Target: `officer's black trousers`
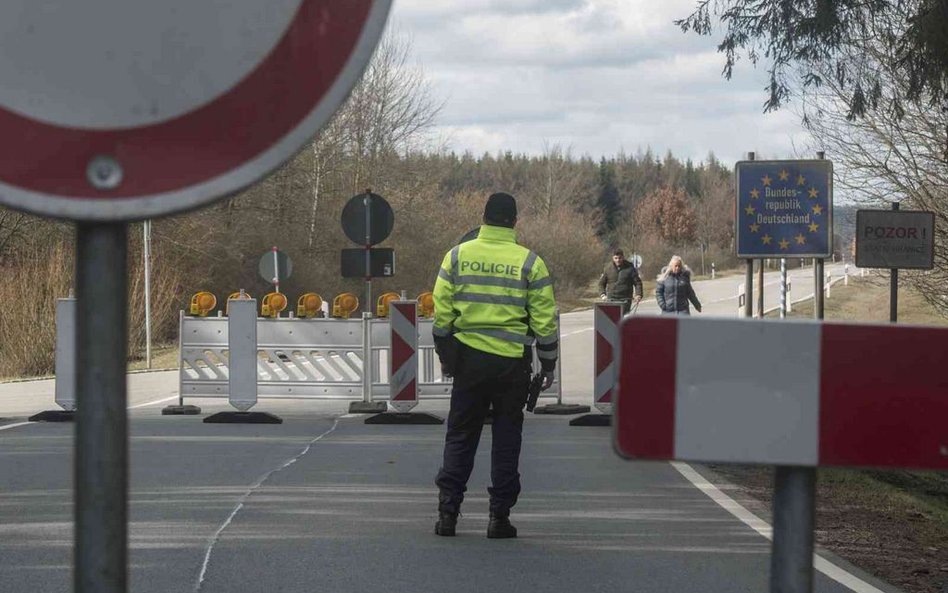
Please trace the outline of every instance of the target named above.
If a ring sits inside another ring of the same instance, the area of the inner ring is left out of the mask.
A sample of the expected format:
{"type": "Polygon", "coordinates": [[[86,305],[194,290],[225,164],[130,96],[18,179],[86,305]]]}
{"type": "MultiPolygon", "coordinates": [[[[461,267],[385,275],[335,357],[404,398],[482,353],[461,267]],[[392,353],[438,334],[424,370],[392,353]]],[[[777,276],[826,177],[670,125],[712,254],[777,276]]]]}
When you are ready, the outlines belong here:
{"type": "Polygon", "coordinates": [[[439,490],[439,510],[452,513],[459,512],[468,480],[472,471],[484,421],[489,409],[493,409],[491,464],[490,511],[498,515],[507,515],[516,502],[520,491],[519,458],[522,440],[523,410],[526,401],[531,369],[527,359],[502,357],[462,346],[454,378],[442,466],[436,480],[439,490]]]}

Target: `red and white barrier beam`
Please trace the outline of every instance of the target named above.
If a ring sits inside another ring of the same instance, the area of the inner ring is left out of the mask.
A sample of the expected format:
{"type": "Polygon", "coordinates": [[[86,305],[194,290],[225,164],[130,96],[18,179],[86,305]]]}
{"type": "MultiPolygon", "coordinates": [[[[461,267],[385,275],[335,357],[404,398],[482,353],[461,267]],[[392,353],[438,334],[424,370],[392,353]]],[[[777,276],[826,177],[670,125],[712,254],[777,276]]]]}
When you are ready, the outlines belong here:
{"type": "Polygon", "coordinates": [[[806,466],[822,465],[948,469],[948,383],[943,374],[948,367],[948,329],[886,325],[855,325],[813,322],[717,319],[629,318],[621,327],[621,364],[614,426],[617,451],[625,457],[806,466]]]}

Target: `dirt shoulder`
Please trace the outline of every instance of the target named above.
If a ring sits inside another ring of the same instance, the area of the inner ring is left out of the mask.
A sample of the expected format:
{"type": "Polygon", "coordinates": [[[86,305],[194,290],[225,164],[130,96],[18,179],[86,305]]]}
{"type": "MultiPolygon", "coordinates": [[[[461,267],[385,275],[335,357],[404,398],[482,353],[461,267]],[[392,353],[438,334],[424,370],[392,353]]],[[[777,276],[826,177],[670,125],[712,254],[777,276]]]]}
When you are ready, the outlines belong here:
{"type": "MultiPolygon", "coordinates": [[[[818,472],[817,487],[816,544],[877,577],[910,593],[948,593],[948,474],[896,471],[871,471],[821,468],[818,472]]],[[[740,489],[741,493],[759,503],[764,508],[771,509],[773,489],[773,471],[770,467],[709,464],[714,472],[740,489]]]]}

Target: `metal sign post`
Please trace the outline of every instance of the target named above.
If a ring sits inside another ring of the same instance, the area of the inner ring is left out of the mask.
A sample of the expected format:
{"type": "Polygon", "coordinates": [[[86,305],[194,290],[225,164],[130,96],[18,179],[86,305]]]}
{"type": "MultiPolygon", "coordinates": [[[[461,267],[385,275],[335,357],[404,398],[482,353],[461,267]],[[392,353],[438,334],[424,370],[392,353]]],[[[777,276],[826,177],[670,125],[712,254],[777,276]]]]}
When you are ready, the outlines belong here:
{"type": "Polygon", "coordinates": [[[0,94],[0,204],[31,213],[77,221],[77,423],[75,441],[75,592],[80,593],[124,593],[127,589],[127,508],[128,466],[126,369],[128,336],[127,221],[147,219],[201,207],[247,187],[293,156],[332,116],[362,74],[383,31],[391,0],[316,0],[268,5],[268,18],[261,20],[258,0],[232,0],[225,9],[194,10],[190,0],[129,0],[116,12],[116,2],[48,0],[39,11],[31,0],[8,0],[0,4],[0,21],[20,24],[6,32],[4,44],[19,50],[0,67],[6,87],[18,92],[0,94]],[[200,52],[167,52],[170,39],[180,48],[200,47],[200,52]],[[147,69],[160,63],[160,73],[147,69]]]}
{"type": "Polygon", "coordinates": [[[372,316],[371,284],[372,286],[371,265],[371,249],[372,245],[371,238],[371,222],[372,218],[371,213],[371,191],[367,189],[363,199],[365,214],[365,241],[364,245],[365,253],[365,290],[366,298],[365,303],[366,311],[372,316]]]}
{"type": "Polygon", "coordinates": [[[151,370],[151,311],[150,288],[150,280],[151,272],[150,268],[151,256],[150,252],[151,238],[151,220],[145,220],[143,224],[143,241],[144,287],[145,326],[146,340],[146,367],[151,370]]]}
{"type": "Polygon", "coordinates": [[[75,591],[83,593],[101,592],[119,593],[127,591],[128,438],[126,367],[127,329],[127,223],[80,223],[77,229],[77,254],[76,271],[78,312],[76,349],[77,357],[77,422],[75,432],[75,560],[74,575],[75,591]]]}

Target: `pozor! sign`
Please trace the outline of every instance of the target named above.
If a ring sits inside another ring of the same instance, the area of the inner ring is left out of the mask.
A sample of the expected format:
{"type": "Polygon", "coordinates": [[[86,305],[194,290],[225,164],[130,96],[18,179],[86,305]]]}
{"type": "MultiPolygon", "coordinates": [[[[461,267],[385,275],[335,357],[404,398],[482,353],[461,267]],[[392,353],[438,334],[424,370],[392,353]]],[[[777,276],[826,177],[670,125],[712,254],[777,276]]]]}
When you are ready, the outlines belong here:
{"type": "Polygon", "coordinates": [[[793,161],[742,161],[737,163],[735,170],[737,194],[735,218],[738,258],[828,257],[832,256],[832,162],[827,160],[797,160],[793,161]]]}
{"type": "Polygon", "coordinates": [[[857,267],[901,269],[919,269],[928,270],[933,268],[934,244],[934,213],[925,211],[872,210],[858,210],[856,221],[855,263],[857,267]]]}

